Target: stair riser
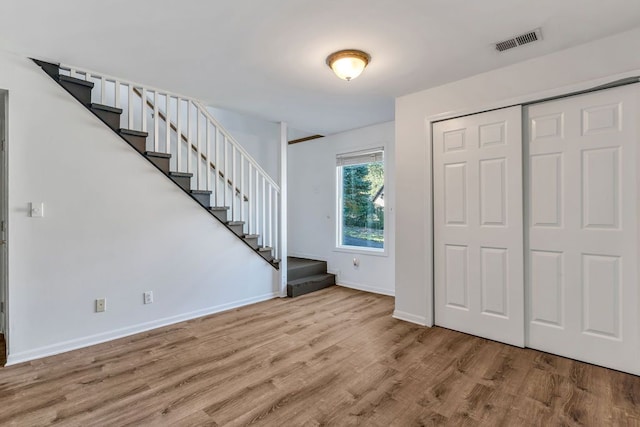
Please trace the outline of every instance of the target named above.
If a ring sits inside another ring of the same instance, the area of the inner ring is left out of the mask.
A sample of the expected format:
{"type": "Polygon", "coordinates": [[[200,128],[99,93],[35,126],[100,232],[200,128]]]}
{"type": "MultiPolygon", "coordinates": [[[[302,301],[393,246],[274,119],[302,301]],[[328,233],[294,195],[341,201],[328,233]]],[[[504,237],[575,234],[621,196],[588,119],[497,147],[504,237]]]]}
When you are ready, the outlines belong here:
{"type": "Polygon", "coordinates": [[[312,281],[299,284],[295,285],[287,285],[287,297],[295,297],[309,293],[313,292],[335,285],[335,276],[333,276],[328,278],[321,281],[312,281]]]}
{"type": "Polygon", "coordinates": [[[191,188],[191,178],[189,177],[182,177],[170,176],[172,180],[182,188],[188,192],[191,188]]]}
{"type": "Polygon", "coordinates": [[[269,262],[273,260],[273,256],[271,253],[271,251],[267,252],[266,251],[264,252],[259,252],[259,253],[265,260],[269,261],[269,262]]]}
{"type": "Polygon", "coordinates": [[[239,236],[244,236],[243,225],[228,225],[229,229],[239,236]]]}
{"type": "Polygon", "coordinates": [[[60,84],[76,98],[80,102],[87,107],[90,107],[91,101],[91,88],[83,85],[76,84],[72,82],[64,81],[60,81],[60,84]]]}
{"type": "Polygon", "coordinates": [[[92,108],[92,111],[104,122],[112,129],[117,131],[120,127],[120,119],[121,113],[116,113],[92,108]]]}
{"type": "Polygon", "coordinates": [[[129,144],[135,148],[138,152],[143,153],[146,151],[146,137],[136,136],[124,134],[120,134],[129,144]]]}
{"type": "Polygon", "coordinates": [[[225,223],[228,221],[227,216],[227,211],[225,210],[223,211],[212,211],[213,215],[221,221],[225,223]]]}
{"type": "Polygon", "coordinates": [[[244,238],[243,240],[249,244],[253,249],[257,249],[258,247],[258,238],[244,238]]]}
{"type": "Polygon", "coordinates": [[[205,207],[209,208],[210,206],[210,195],[208,194],[193,194],[192,192],[192,195],[199,203],[205,207]]]}
{"type": "Polygon", "coordinates": [[[166,174],[170,173],[169,172],[170,164],[169,166],[170,160],[171,159],[148,156],[147,157],[148,159],[161,170],[166,174]]]}
{"type": "Polygon", "coordinates": [[[49,63],[42,61],[36,61],[36,62],[46,73],[52,77],[57,80],[57,78],[59,74],[59,68],[57,65],[49,63]]]}
{"type": "Polygon", "coordinates": [[[309,276],[326,273],[327,267],[327,263],[325,262],[319,261],[313,264],[291,269],[288,270],[287,279],[291,281],[303,278],[309,276]]]}

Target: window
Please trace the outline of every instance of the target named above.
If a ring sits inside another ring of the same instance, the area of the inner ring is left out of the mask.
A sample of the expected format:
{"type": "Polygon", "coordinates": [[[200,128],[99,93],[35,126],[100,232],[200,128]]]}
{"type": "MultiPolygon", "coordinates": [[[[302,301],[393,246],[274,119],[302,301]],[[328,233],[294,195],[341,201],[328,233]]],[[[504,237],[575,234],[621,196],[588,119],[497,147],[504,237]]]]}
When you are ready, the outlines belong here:
{"type": "Polygon", "coordinates": [[[337,228],[337,247],[345,249],[357,249],[378,252],[384,252],[384,165],[383,148],[371,150],[338,155],[336,159],[337,169],[337,193],[338,197],[337,228]]]}

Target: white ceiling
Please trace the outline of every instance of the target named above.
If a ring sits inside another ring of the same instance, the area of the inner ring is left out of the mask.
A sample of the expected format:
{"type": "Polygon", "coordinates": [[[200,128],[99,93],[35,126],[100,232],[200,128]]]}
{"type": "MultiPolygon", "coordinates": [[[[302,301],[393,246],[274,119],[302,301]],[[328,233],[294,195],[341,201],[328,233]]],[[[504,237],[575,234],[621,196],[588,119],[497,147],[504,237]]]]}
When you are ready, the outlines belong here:
{"type": "Polygon", "coordinates": [[[274,121],[287,121],[292,127],[313,133],[328,134],[393,119],[395,97],[435,86],[633,28],[640,24],[640,0],[233,0],[0,0],[0,49],[86,68],[199,98],[210,104],[274,121]],[[373,57],[370,65],[358,79],[348,82],[337,79],[324,62],[327,54],[346,47],[366,50],[373,57]],[[499,54],[494,50],[493,43],[530,30],[542,26],[544,41],[499,54]]]}

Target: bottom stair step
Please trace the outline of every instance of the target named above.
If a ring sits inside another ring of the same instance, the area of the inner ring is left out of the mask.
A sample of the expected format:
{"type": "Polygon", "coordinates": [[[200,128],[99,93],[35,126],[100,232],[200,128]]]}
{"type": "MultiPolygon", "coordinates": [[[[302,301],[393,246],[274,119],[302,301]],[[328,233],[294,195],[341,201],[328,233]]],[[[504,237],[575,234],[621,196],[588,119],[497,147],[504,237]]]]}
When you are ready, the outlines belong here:
{"type": "Polygon", "coordinates": [[[323,289],[335,285],[335,274],[325,273],[327,274],[320,274],[306,277],[294,280],[287,283],[287,297],[295,297],[323,289]]]}

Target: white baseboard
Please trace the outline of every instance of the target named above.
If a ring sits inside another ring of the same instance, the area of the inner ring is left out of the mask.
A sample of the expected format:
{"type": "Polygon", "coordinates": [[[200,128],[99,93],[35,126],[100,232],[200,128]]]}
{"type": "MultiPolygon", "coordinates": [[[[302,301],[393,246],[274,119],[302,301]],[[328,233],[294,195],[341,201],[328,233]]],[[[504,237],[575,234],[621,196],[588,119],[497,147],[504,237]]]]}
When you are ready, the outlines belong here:
{"type": "MultiPolygon", "coordinates": [[[[395,297],[395,292],[392,290],[365,285],[355,283],[343,280],[339,280],[336,284],[340,286],[346,287],[358,290],[395,297]]],[[[331,271],[328,271],[330,273],[337,274],[331,271]]]]}
{"type": "Polygon", "coordinates": [[[431,326],[427,320],[425,316],[420,316],[405,312],[401,311],[395,310],[393,314],[394,318],[423,326],[431,326]]]}
{"type": "Polygon", "coordinates": [[[121,338],[143,332],[196,318],[205,316],[280,297],[279,291],[255,297],[240,300],[174,316],[164,318],[127,327],[88,336],[30,350],[8,355],[6,366],[12,365],[62,353],[121,338]]]}

